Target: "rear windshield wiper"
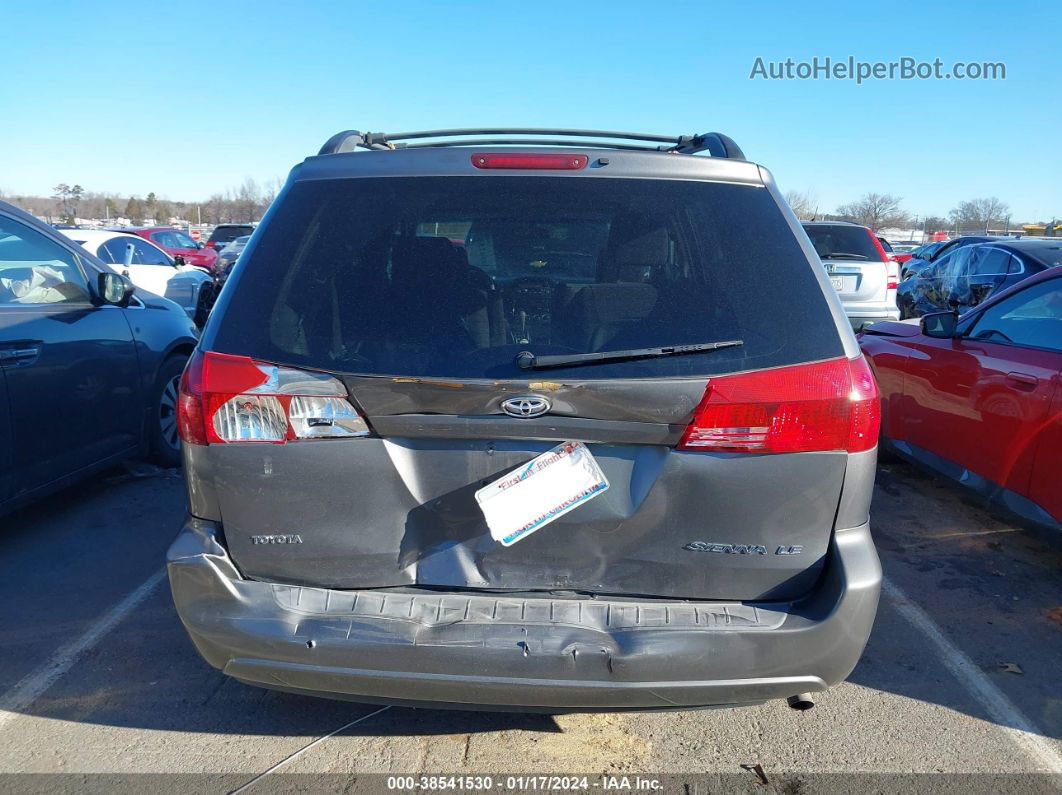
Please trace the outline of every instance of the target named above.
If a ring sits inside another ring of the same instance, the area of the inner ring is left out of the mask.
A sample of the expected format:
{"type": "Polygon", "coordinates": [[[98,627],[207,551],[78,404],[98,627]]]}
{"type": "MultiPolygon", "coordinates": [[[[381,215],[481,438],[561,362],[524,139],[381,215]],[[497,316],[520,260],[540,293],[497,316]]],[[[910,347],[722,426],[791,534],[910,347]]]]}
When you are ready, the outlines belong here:
{"type": "Polygon", "coordinates": [[[832,253],[821,255],[820,259],[850,259],[867,260],[870,258],[861,254],[841,252],[832,252],[832,253]]]}
{"type": "Polygon", "coordinates": [[[743,345],[743,340],[728,340],[723,341],[652,348],[597,352],[581,354],[537,356],[529,351],[523,351],[516,355],[516,365],[522,369],[541,369],[572,366],[581,366],[607,362],[626,361],[698,353],[743,345]]]}

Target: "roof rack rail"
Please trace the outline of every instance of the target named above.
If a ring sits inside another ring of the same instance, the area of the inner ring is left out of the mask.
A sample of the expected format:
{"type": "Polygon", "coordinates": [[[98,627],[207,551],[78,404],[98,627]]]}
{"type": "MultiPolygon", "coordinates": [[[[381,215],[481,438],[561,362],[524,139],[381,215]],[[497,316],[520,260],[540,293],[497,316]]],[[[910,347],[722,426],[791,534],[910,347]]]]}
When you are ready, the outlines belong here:
{"type": "Polygon", "coordinates": [[[402,148],[501,145],[540,145],[605,148],[691,154],[707,151],[713,157],[745,160],[744,153],[730,137],[717,132],[694,135],[671,136],[624,132],[574,129],[520,128],[470,128],[415,131],[388,134],[346,130],[333,135],[322,147],[318,154],[325,155],[352,152],[359,148],[371,150],[390,150],[402,148]],[[516,137],[530,135],[536,138],[516,137]]]}

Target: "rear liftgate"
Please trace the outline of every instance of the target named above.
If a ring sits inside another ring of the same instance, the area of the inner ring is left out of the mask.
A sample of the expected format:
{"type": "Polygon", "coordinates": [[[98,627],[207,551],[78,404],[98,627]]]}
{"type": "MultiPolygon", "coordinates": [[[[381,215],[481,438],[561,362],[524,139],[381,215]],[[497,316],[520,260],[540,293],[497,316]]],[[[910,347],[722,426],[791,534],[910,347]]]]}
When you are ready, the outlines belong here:
{"type": "Polygon", "coordinates": [[[710,378],[616,379],[604,381],[470,381],[337,375],[303,371],[224,354],[198,352],[188,367],[181,388],[181,434],[215,487],[229,552],[245,576],[299,585],[346,589],[417,585],[449,590],[542,591],[698,599],[789,600],[811,589],[824,563],[849,453],[870,450],[877,441],[877,389],[863,358],[834,360],[710,378]],[[562,458],[579,450],[585,483],[575,492],[542,491],[571,500],[587,489],[593,491],[570,506],[542,502],[542,521],[530,532],[513,532],[534,519],[533,511],[507,533],[489,527],[482,504],[491,484],[519,481],[531,462],[562,444],[562,458]],[[520,413],[521,398],[537,409],[550,410],[537,418],[520,413]]]}

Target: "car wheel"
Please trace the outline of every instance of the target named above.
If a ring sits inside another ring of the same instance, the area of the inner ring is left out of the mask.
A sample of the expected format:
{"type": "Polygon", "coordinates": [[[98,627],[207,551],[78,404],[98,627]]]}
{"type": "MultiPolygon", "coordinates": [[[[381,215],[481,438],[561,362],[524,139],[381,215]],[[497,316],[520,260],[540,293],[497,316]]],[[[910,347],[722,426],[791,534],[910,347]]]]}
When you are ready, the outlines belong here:
{"type": "Polygon", "coordinates": [[[179,466],[181,459],[181,452],[177,424],[177,410],[180,379],[189,357],[182,355],[175,355],[166,360],[160,369],[153,393],[152,411],[148,431],[150,456],[153,462],[162,467],[170,468],[179,466]]]}
{"type": "Polygon", "coordinates": [[[195,324],[198,328],[202,328],[205,324],[208,318],[214,302],[214,292],[212,288],[208,286],[204,286],[200,291],[198,296],[195,314],[193,319],[195,324]]]}

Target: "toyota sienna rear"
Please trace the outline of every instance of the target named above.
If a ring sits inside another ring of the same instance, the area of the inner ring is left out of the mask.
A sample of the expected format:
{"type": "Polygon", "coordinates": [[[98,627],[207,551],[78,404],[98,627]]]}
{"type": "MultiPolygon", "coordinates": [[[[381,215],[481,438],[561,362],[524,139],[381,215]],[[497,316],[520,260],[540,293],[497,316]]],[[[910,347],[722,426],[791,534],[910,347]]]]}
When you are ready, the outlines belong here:
{"type": "Polygon", "coordinates": [[[169,554],[169,576],[178,612],[197,649],[210,664],[245,683],[292,692],[381,703],[555,711],[736,705],[783,698],[799,704],[849,675],[866,643],[877,606],[881,570],[868,528],[879,421],[878,391],[827,275],[769,174],[722,134],[674,137],[618,133],[496,129],[397,134],[340,133],[296,168],[237,263],[183,378],[179,412],[190,513],[169,554]]]}

